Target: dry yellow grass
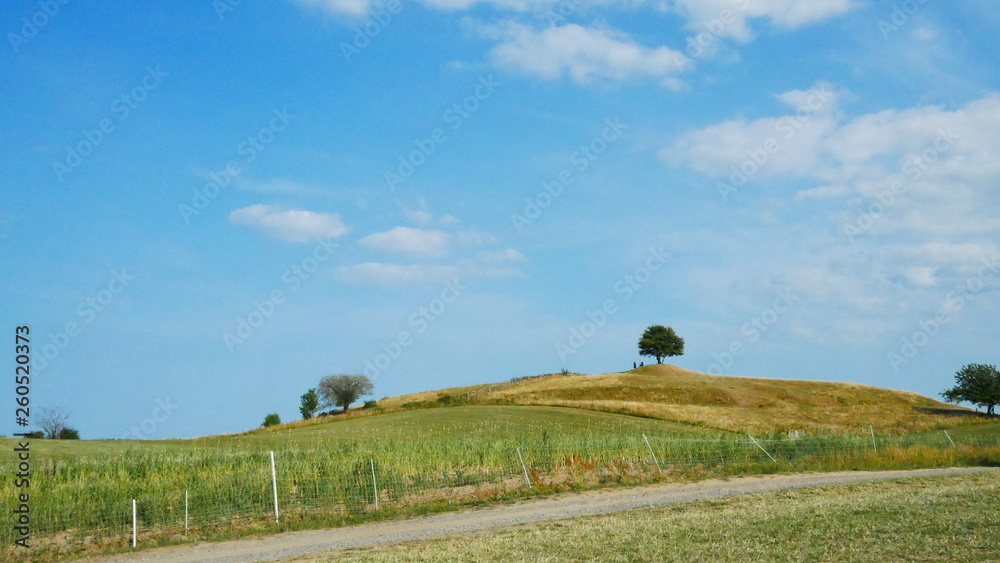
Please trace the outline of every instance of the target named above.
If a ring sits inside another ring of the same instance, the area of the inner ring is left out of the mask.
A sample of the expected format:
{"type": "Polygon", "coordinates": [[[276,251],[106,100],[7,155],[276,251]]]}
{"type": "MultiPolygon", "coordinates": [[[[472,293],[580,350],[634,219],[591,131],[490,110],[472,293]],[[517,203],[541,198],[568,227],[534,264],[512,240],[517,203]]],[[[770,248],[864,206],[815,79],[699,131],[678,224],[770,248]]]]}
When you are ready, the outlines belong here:
{"type": "Polygon", "coordinates": [[[735,377],[706,375],[670,365],[654,365],[629,372],[594,375],[557,375],[523,381],[472,396],[473,402],[564,406],[611,412],[619,412],[683,422],[731,431],[764,433],[794,430],[841,432],[873,426],[882,433],[920,430],[984,421],[970,410],[952,406],[914,393],[851,383],[735,377]]]}

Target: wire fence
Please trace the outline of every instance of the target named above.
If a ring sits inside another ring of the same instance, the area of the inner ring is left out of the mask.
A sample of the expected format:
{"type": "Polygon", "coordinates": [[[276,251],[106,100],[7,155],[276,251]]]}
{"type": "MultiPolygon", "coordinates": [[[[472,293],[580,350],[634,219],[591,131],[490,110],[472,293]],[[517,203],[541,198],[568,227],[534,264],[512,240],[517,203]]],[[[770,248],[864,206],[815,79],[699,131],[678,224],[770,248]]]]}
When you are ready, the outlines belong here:
{"type": "MultiPolygon", "coordinates": [[[[148,545],[167,538],[182,542],[187,536],[236,529],[272,526],[276,523],[331,517],[377,518],[379,514],[437,503],[457,503],[522,493],[527,489],[597,486],[610,483],[639,483],[697,474],[871,468],[903,459],[928,465],[957,463],[1000,452],[1000,436],[954,439],[949,434],[879,437],[865,436],[798,437],[679,439],[668,436],[573,437],[567,440],[554,435],[524,446],[508,440],[478,450],[414,447],[402,453],[387,449],[375,455],[361,447],[336,447],[336,452],[299,447],[275,451],[131,455],[112,460],[42,463],[33,479],[31,495],[31,548],[66,553],[104,546],[148,545]]],[[[26,555],[13,547],[18,532],[10,526],[0,526],[8,561],[26,555]]],[[[9,479],[0,483],[7,493],[0,502],[0,510],[11,515],[16,494],[9,479]]]]}

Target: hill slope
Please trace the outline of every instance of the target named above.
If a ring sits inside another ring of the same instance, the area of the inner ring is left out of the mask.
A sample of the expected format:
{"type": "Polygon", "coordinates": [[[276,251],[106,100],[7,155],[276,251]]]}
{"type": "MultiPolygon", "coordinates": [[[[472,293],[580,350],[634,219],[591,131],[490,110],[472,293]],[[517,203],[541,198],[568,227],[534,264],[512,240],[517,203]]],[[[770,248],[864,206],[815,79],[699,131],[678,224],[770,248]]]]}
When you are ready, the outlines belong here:
{"type": "Polygon", "coordinates": [[[797,430],[836,432],[873,426],[883,432],[920,430],[986,421],[970,410],[952,406],[911,392],[891,390],[862,384],[705,375],[671,365],[653,365],[628,372],[593,375],[552,375],[492,386],[479,386],[421,393],[386,399],[379,403],[390,409],[398,408],[408,403],[433,400],[444,395],[459,397],[474,404],[504,404],[561,406],[645,416],[737,432],[767,432],[797,430]]]}

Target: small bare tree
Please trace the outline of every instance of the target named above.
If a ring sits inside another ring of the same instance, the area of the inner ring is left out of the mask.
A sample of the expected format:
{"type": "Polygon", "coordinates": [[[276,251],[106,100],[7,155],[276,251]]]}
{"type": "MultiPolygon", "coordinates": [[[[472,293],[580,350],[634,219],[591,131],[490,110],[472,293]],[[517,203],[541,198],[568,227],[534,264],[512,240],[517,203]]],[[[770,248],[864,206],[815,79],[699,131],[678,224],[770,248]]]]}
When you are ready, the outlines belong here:
{"type": "Polygon", "coordinates": [[[58,439],[68,427],[69,412],[64,407],[47,407],[42,410],[41,418],[38,423],[44,434],[44,437],[48,439],[58,439]]]}

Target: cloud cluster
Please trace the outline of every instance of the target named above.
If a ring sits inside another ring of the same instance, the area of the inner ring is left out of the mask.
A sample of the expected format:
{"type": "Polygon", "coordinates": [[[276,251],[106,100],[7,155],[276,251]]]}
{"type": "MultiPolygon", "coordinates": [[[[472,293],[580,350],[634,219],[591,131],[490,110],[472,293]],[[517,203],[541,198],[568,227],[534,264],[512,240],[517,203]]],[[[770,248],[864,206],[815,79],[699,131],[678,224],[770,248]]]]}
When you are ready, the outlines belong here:
{"type": "MultiPolygon", "coordinates": [[[[650,77],[671,88],[678,89],[683,85],[676,76],[694,68],[694,61],[683,53],[664,45],[648,46],[633,40],[627,34],[601,23],[580,24],[567,21],[567,15],[578,20],[598,8],[605,11],[648,10],[655,17],[662,17],[661,12],[677,13],[686,20],[687,30],[711,35],[712,48],[699,47],[699,56],[718,51],[718,39],[730,39],[744,43],[755,38],[751,22],[758,19],[765,20],[780,28],[793,29],[839,16],[855,8],[856,0],[671,0],[664,5],[638,0],[418,0],[425,7],[448,12],[467,11],[478,5],[488,6],[501,15],[487,24],[467,19],[464,26],[476,35],[496,42],[487,55],[488,61],[497,67],[545,80],[567,77],[580,85],[597,81],[634,81],[650,77]],[[537,27],[538,16],[544,16],[550,25],[541,28],[537,27]],[[528,19],[522,13],[536,16],[528,19]]],[[[379,5],[371,0],[293,0],[305,6],[322,9],[331,14],[365,17],[379,5]]],[[[689,45],[697,38],[688,38],[689,45]]]]}
{"type": "MultiPolygon", "coordinates": [[[[755,119],[733,119],[681,134],[659,153],[668,165],[697,171],[717,186],[740,176],[745,182],[740,189],[751,195],[756,191],[768,192],[768,210],[781,214],[807,234],[798,241],[810,249],[772,276],[771,283],[796,287],[816,307],[843,307],[845,311],[865,311],[872,314],[919,314],[936,308],[950,293],[977,275],[1000,254],[1000,219],[997,208],[1000,185],[1000,94],[990,94],[955,108],[928,106],[886,110],[850,118],[840,110],[838,90],[822,83],[811,90],[790,92],[778,96],[791,110],[785,115],[755,119]],[[808,92],[827,103],[809,104],[808,92]]],[[[983,285],[982,292],[1000,287],[996,280],[983,285]]]]}

